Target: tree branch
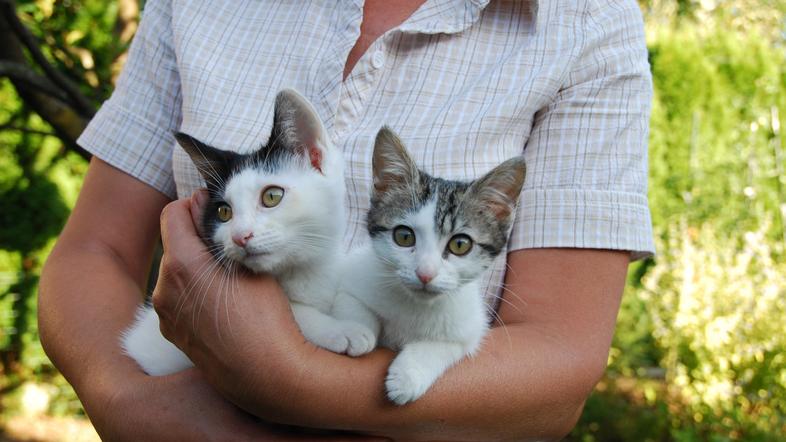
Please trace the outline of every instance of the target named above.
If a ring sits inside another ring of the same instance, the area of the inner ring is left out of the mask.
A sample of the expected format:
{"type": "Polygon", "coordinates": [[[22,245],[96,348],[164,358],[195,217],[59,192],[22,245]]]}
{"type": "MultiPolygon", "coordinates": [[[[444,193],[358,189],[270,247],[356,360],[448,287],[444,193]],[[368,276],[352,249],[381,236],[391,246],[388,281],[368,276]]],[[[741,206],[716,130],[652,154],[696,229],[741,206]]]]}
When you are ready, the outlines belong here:
{"type": "Polygon", "coordinates": [[[128,43],[135,33],[138,25],[139,5],[137,0],[118,0],[118,10],[117,19],[115,27],[115,34],[122,43],[128,43]]]}
{"type": "Polygon", "coordinates": [[[0,132],[8,130],[13,131],[29,134],[57,137],[57,134],[52,132],[42,131],[13,125],[9,123],[10,124],[6,124],[0,125],[0,132]]]}
{"type": "MultiPolygon", "coordinates": [[[[66,148],[78,154],[87,160],[92,156],[75,142],[85,127],[90,117],[79,112],[71,100],[63,100],[57,97],[41,91],[38,87],[20,79],[9,76],[18,94],[25,103],[29,107],[50,124],[66,148]]],[[[0,61],[12,63],[12,70],[14,65],[27,66],[28,61],[17,37],[5,14],[0,13],[0,61]]],[[[0,0],[0,9],[4,9],[9,4],[8,0],[0,0]]],[[[56,88],[61,86],[55,83],[51,85],[56,88]]],[[[59,95],[67,95],[62,89],[59,95]]]]}
{"type": "Polygon", "coordinates": [[[46,78],[39,75],[31,69],[20,63],[10,61],[0,60],[0,77],[6,77],[23,83],[62,101],[67,102],[69,97],[54,85],[46,78]]]}
{"type": "MultiPolygon", "coordinates": [[[[51,126],[65,147],[86,159],[90,159],[90,154],[76,144],[76,140],[87,125],[88,118],[76,111],[70,101],[64,101],[41,91],[36,87],[15,77],[9,77],[17,92],[24,102],[51,126]]],[[[19,65],[26,65],[27,61],[18,40],[10,28],[4,16],[0,13],[0,42],[0,60],[19,65]]]]}
{"type": "Polygon", "coordinates": [[[41,51],[35,38],[19,19],[16,13],[14,1],[10,0],[0,0],[0,11],[4,17],[7,24],[19,40],[27,49],[33,59],[43,70],[47,76],[53,83],[61,88],[74,104],[77,111],[83,116],[89,118],[95,114],[95,108],[89,100],[64,76],[52,66],[41,51]]]}

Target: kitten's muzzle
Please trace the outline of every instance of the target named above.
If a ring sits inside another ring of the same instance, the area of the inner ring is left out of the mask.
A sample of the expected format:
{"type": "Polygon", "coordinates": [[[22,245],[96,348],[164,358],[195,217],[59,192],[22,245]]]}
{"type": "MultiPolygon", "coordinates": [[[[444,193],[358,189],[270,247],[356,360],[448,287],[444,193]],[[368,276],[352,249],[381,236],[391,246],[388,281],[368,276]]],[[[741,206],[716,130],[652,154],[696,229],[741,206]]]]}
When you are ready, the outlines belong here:
{"type": "Polygon", "coordinates": [[[424,299],[429,300],[436,298],[443,294],[443,291],[430,286],[427,284],[407,284],[409,292],[416,298],[424,299]]]}
{"type": "Polygon", "coordinates": [[[239,233],[232,233],[232,239],[233,243],[240,247],[245,248],[249,240],[254,236],[253,232],[241,232],[239,233]]]}
{"type": "Polygon", "coordinates": [[[425,287],[428,283],[434,279],[435,275],[435,274],[428,272],[421,272],[420,270],[416,270],[416,274],[418,278],[422,283],[425,287]]]}

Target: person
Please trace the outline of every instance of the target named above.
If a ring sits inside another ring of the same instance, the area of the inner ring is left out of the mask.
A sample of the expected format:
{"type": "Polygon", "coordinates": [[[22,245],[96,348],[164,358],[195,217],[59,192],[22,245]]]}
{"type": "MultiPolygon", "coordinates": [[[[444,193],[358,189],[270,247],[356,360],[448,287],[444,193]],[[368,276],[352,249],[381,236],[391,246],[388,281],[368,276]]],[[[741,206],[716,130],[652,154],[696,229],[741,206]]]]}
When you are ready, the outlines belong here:
{"type": "Polygon", "coordinates": [[[201,0],[149,0],[117,87],[78,141],[94,154],[77,204],[45,267],[40,288],[40,334],[46,352],[75,389],[100,436],[110,440],[325,440],[349,438],[349,434],[297,433],[288,426],[349,431],[361,438],[383,437],[406,440],[558,440],[574,427],[588,395],[604,372],[629,262],[653,253],[652,233],[646,195],[648,115],[652,90],[641,15],[635,0],[597,1],[379,0],[336,2],[212,2],[201,0]],[[230,303],[215,289],[198,288],[181,297],[208,257],[194,227],[202,199],[198,174],[171,134],[179,130],[220,148],[244,152],[264,144],[272,126],[273,96],[284,87],[295,87],[313,102],[333,141],[345,153],[349,211],[346,247],[362,242],[369,193],[373,136],[384,123],[398,132],[424,171],[450,179],[473,179],[513,155],[525,155],[528,171],[509,245],[487,281],[490,304],[499,296],[498,319],[477,355],[454,366],[418,401],[398,408],[384,398],[383,379],[393,353],[380,349],[357,360],[315,348],[300,336],[280,288],[270,277],[238,275],[230,303]],[[147,377],[120,349],[117,336],[133,320],[160,231],[165,249],[153,298],[166,335],[195,362],[197,368],[164,377],[147,377]],[[175,321],[176,310],[195,321],[175,321]]]}

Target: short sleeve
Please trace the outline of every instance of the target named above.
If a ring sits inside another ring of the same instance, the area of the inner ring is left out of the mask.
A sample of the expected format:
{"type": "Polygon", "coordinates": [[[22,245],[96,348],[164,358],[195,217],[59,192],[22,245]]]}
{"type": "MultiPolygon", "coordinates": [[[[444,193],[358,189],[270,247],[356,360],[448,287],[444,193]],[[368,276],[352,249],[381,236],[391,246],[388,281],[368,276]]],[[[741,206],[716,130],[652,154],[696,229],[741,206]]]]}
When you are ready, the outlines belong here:
{"type": "Polygon", "coordinates": [[[652,84],[641,14],[634,0],[591,3],[577,26],[581,49],[571,65],[563,87],[551,103],[536,114],[524,154],[527,161],[527,175],[508,249],[557,247],[630,250],[634,260],[654,254],[651,219],[647,201],[647,152],[648,124],[652,94],[652,84]]]}
{"type": "Polygon", "coordinates": [[[104,161],[151,186],[171,198],[176,197],[172,168],[172,152],[175,142],[172,132],[179,127],[181,118],[181,103],[180,80],[173,48],[171,6],[167,0],[148,0],[139,27],[129,50],[128,59],[118,80],[116,88],[109,100],[104,103],[77,141],[79,145],[104,161]]]}

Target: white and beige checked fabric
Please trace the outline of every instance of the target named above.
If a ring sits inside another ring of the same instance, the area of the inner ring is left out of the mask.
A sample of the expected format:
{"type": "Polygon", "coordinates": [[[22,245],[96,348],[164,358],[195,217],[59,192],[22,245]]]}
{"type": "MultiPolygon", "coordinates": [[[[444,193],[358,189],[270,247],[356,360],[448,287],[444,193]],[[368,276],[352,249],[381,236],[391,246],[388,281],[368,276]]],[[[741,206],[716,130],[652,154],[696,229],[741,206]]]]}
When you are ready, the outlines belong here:
{"type": "MultiPolygon", "coordinates": [[[[220,148],[246,153],[266,142],[272,126],[273,96],[284,87],[295,87],[313,102],[335,144],[343,151],[347,162],[348,214],[347,247],[364,240],[364,216],[368,207],[373,138],[383,124],[397,131],[420,166],[430,174],[453,179],[474,179],[506,159],[524,153],[529,170],[508,249],[554,247],[598,248],[631,250],[635,259],[653,253],[652,230],[646,197],[648,120],[651,95],[651,82],[641,15],[635,0],[553,0],[547,1],[429,0],[406,21],[374,42],[344,82],[341,75],[349,52],[360,34],[363,0],[271,1],[148,0],[129,58],[116,89],[78,141],[98,157],[172,197],[188,195],[202,183],[186,154],[176,145],[171,131],[179,130],[220,148]]],[[[504,253],[489,280],[489,294],[496,292],[504,276],[504,253]]]]}

